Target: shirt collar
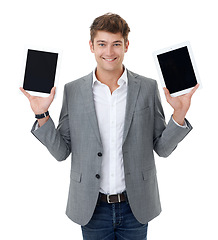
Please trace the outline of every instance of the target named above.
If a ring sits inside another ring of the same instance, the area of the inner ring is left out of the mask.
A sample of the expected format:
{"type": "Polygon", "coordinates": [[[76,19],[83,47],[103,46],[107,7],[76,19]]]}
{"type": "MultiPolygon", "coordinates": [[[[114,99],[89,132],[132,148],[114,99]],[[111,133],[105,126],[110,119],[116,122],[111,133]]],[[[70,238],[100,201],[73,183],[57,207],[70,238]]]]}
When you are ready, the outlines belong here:
{"type": "MultiPolygon", "coordinates": [[[[124,71],[120,78],[119,78],[117,82],[119,84],[117,85],[122,85],[122,83],[126,83],[127,86],[128,84],[127,70],[125,66],[124,67],[124,71]]],[[[96,77],[95,71],[96,73],[96,67],[93,71],[93,80],[92,87],[94,86],[95,82],[101,83],[96,77]]]]}

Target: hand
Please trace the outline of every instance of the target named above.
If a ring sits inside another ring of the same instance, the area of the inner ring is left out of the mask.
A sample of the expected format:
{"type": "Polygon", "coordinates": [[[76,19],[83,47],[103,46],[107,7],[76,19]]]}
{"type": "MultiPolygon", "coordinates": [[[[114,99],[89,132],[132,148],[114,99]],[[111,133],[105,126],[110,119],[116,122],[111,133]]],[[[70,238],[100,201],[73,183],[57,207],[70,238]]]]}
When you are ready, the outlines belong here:
{"type": "Polygon", "coordinates": [[[174,109],[173,118],[178,124],[183,125],[186,114],[188,111],[191,103],[191,99],[193,95],[199,86],[199,84],[197,84],[189,93],[176,97],[172,97],[169,92],[170,91],[166,88],[164,88],[164,90],[167,101],[172,107],[174,109]]]}
{"type": "Polygon", "coordinates": [[[49,96],[47,97],[38,97],[30,95],[28,92],[26,92],[21,86],[20,89],[22,92],[28,99],[30,103],[32,109],[35,114],[41,114],[48,111],[48,109],[52,102],[54,98],[55,94],[55,92],[56,88],[54,87],[52,88],[49,96]]]}

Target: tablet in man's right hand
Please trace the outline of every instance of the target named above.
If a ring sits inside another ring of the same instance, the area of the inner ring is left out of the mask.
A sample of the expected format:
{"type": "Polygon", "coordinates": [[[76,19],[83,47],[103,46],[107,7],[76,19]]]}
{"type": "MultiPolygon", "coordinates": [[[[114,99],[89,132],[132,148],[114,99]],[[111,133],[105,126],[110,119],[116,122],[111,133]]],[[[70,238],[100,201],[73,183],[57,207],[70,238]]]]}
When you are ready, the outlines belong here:
{"type": "Polygon", "coordinates": [[[51,52],[39,50],[31,49],[27,49],[27,53],[25,69],[23,85],[23,88],[27,91],[36,96],[47,96],[49,95],[51,90],[55,83],[57,86],[57,73],[59,58],[59,53],[55,52],[51,52]]]}

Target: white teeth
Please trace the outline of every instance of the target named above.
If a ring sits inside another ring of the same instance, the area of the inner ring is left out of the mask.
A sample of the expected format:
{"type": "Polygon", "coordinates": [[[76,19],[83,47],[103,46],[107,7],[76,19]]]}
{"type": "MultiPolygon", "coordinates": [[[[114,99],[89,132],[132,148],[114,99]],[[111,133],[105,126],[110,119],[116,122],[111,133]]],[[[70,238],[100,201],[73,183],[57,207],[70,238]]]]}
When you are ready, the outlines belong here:
{"type": "Polygon", "coordinates": [[[104,60],[108,61],[112,61],[116,59],[115,58],[111,59],[108,59],[104,58],[104,60]]]}

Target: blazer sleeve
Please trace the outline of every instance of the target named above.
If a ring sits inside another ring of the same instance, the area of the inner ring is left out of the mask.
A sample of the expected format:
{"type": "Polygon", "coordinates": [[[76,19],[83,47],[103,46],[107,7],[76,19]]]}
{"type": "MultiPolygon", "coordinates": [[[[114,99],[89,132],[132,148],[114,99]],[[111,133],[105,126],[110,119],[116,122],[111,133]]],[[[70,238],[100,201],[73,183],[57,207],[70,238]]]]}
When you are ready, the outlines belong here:
{"type": "Polygon", "coordinates": [[[35,127],[37,123],[37,120],[34,124],[31,131],[34,136],[44,145],[45,145],[51,154],[59,161],[65,160],[69,155],[71,152],[71,146],[70,133],[68,115],[67,96],[66,85],[65,87],[62,108],[59,120],[59,124],[57,128],[55,128],[55,125],[51,117],[49,117],[48,121],[42,126],[35,130],[35,127]]]}
{"type": "Polygon", "coordinates": [[[182,141],[188,133],[192,130],[192,126],[191,125],[188,121],[189,120],[185,119],[187,126],[186,128],[178,126],[173,120],[171,115],[171,117],[167,125],[166,126],[165,119],[165,118],[163,110],[161,103],[160,96],[158,89],[157,84],[156,82],[155,91],[155,101],[154,107],[155,111],[154,116],[154,124],[153,143],[154,149],[157,154],[162,157],[168,157],[174,150],[177,147],[178,143],[182,141]]]}

